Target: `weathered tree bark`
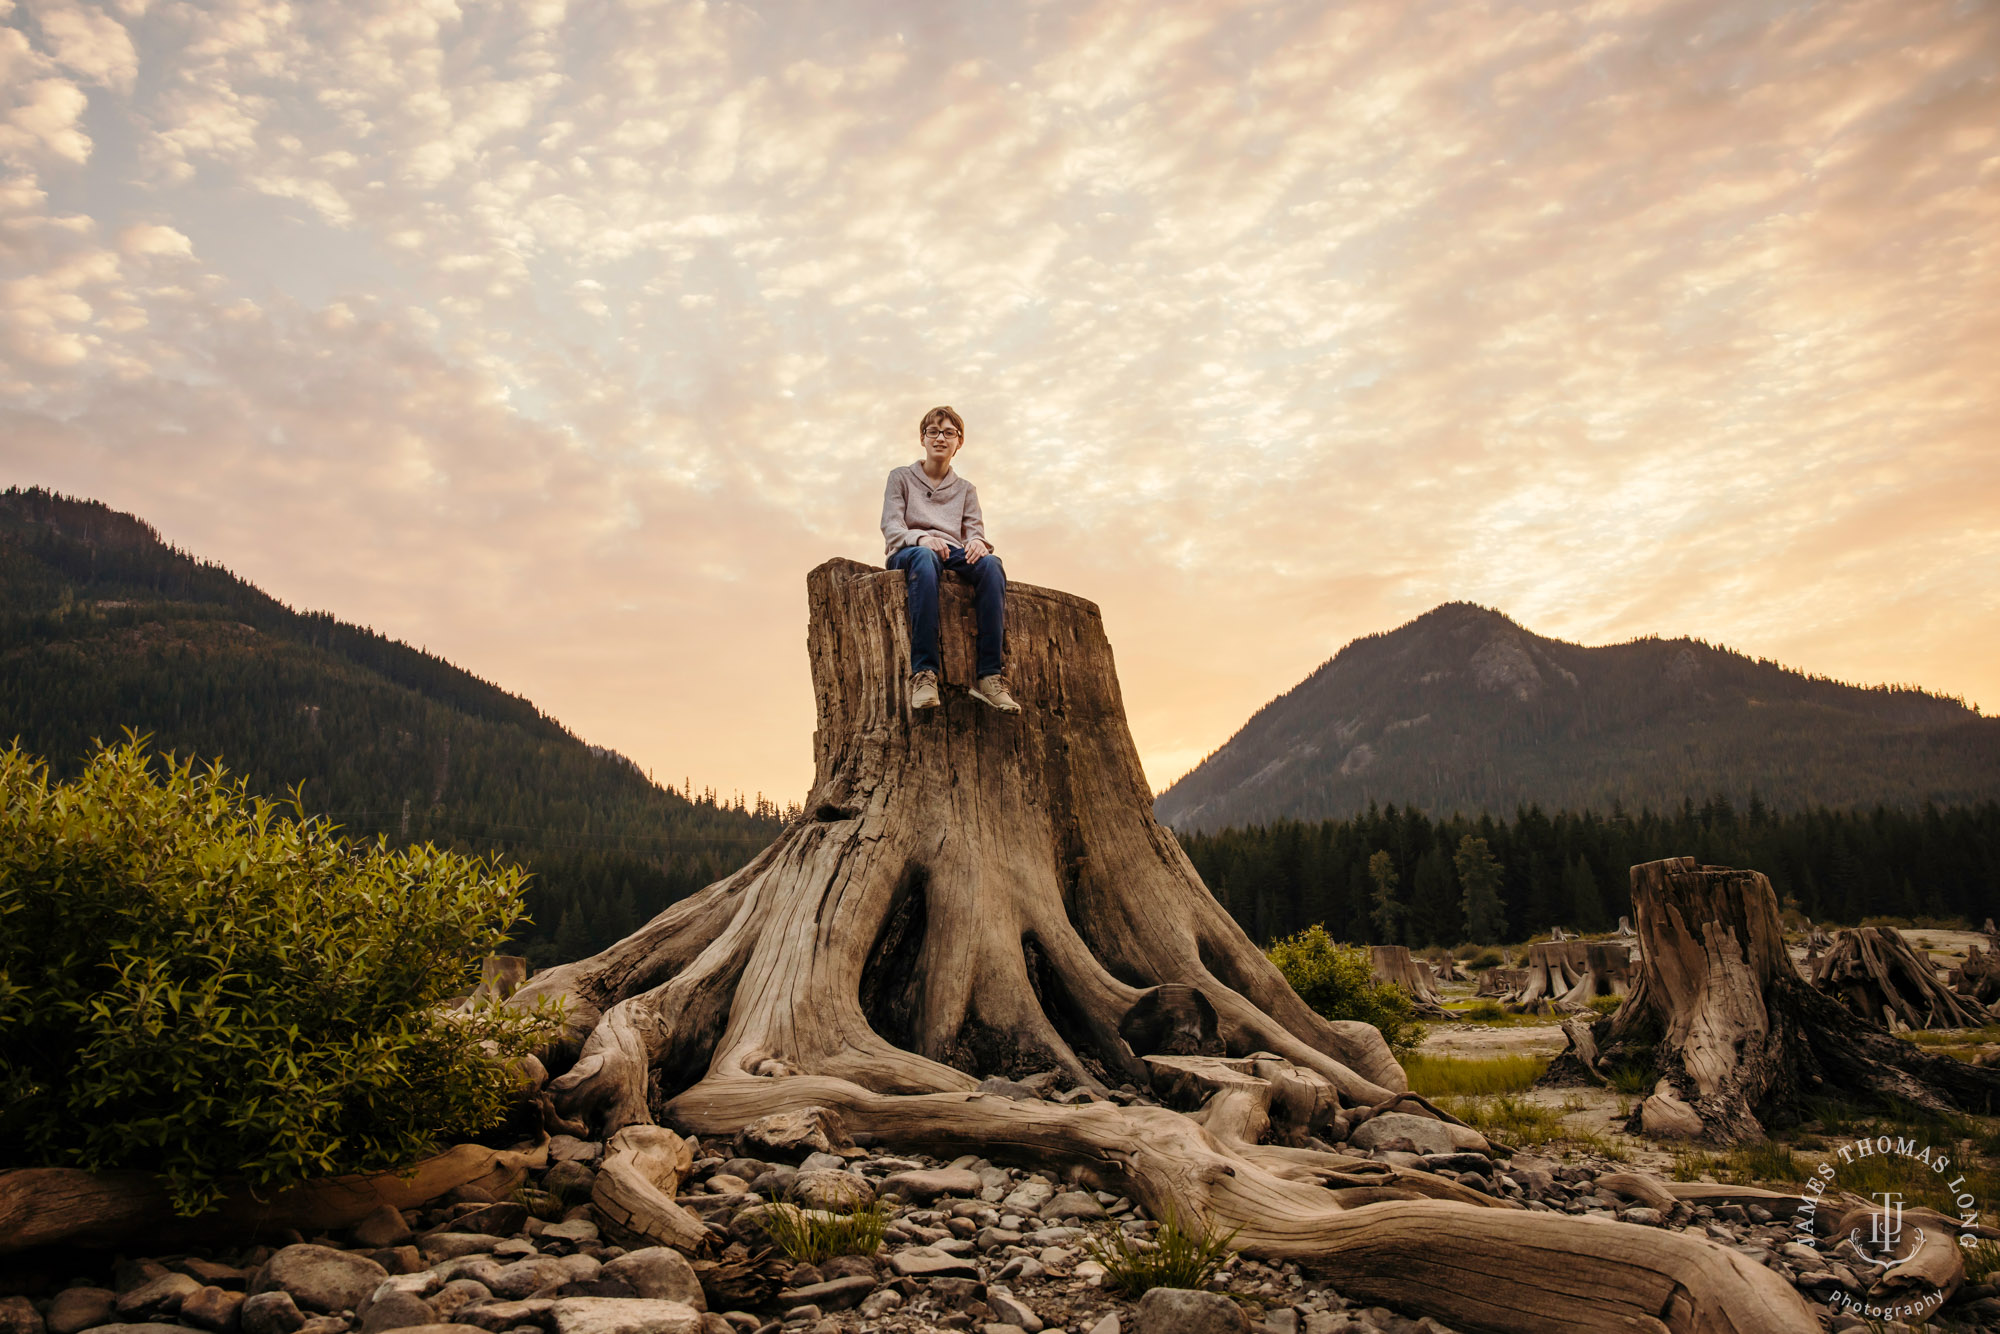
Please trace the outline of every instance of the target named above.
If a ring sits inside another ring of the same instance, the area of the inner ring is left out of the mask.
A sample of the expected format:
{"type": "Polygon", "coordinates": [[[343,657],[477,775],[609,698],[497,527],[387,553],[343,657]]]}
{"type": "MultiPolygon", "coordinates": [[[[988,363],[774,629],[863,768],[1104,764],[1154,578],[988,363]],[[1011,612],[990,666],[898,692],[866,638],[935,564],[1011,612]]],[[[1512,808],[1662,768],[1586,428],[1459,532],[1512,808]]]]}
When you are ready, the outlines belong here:
{"type": "Polygon", "coordinates": [[[1508,997],[1518,992],[1527,985],[1529,975],[1527,969],[1495,966],[1481,972],[1475,990],[1475,997],[1508,997]]]}
{"type": "Polygon", "coordinates": [[[1957,993],[1979,1004],[1991,1007],[2000,1004],[2000,948],[1984,951],[1976,944],[1971,947],[1963,964],[1948,976],[1957,993]]]}
{"type": "MultiPolygon", "coordinates": [[[[1599,1053],[1584,1063],[1594,1072],[1635,1064],[1657,1076],[1655,1091],[1635,1112],[1633,1129],[1737,1142],[1761,1139],[1768,1128],[1797,1122],[1809,1095],[1820,1093],[1987,1113],[2000,1103],[2000,1074],[1928,1054],[1811,987],[1799,976],[1785,950],[1775,895],[1762,873],[1699,866],[1690,858],[1673,858],[1632,867],[1632,893],[1642,956],[1636,981],[1617,1014],[1590,1029],[1599,1053]]],[[[1587,1058],[1574,1042],[1561,1061],[1587,1058]]]]}
{"type": "MultiPolygon", "coordinates": [[[[1008,589],[1011,682],[1026,711],[1004,716],[965,696],[973,648],[969,597],[954,583],[944,589],[944,706],[912,717],[903,576],[836,560],[810,574],[808,645],[818,706],[815,783],[801,817],[745,869],[677,905],[610,951],[539,975],[511,1003],[566,996],[573,1021],[565,1041],[547,1055],[561,1109],[614,1132],[658,1118],[686,1133],[731,1136],[759,1117],[818,1107],[900,1149],[1010,1157],[1057,1169],[1226,1233],[1253,1254],[1339,1267],[1345,1292],[1423,1310],[1473,1330],[1812,1331],[1797,1293],[1770,1272],[1706,1241],[1510,1208],[1437,1176],[1320,1148],[1382,1109],[1425,1110],[1374,1028],[1316,1017],[1203,887],[1171,833],[1155,822],[1097,609],[1063,593],[1017,585],[1008,589]],[[1020,1102],[978,1091],[979,1077],[1053,1071],[1085,1089],[1123,1080],[1203,1103],[1196,1118],[1165,1107],[1020,1102]]],[[[1484,1142],[1443,1115],[1457,1144],[1484,1142]]]]}
{"type": "Polygon", "coordinates": [[[1855,1013],[1895,1030],[1977,1027],[1990,1020],[1983,1006],[1955,994],[1940,981],[1934,964],[1892,928],[1864,927],[1843,931],[1813,972],[1813,983],[1818,989],[1843,1001],[1855,1013]]]}
{"type": "Polygon", "coordinates": [[[1533,1010],[1554,1002],[1574,989],[1585,971],[1588,947],[1584,942],[1572,940],[1556,940],[1534,944],[1529,949],[1525,965],[1527,982],[1511,996],[1508,1003],[1523,1010],[1533,1010]]]}
{"type": "Polygon", "coordinates": [[[1451,1017],[1436,986],[1434,974],[1429,964],[1413,956],[1407,947],[1398,945],[1375,945],[1369,947],[1372,975],[1376,981],[1395,986],[1411,998],[1418,1013],[1430,1018],[1446,1018],[1451,1017]]]}
{"type": "Polygon", "coordinates": [[[1584,942],[1582,967],[1570,989],[1554,999],[1557,1007],[1579,1009],[1588,1007],[1592,1001],[1605,996],[1623,997],[1628,994],[1634,973],[1630,947],[1622,942],[1584,942]]]}

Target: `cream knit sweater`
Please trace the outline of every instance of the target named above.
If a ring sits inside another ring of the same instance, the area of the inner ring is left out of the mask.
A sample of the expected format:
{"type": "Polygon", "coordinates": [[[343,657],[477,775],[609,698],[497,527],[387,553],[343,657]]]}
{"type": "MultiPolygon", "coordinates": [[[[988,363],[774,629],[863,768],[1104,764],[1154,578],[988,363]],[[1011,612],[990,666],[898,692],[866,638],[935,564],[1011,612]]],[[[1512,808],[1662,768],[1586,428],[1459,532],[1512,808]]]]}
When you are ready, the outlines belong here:
{"type": "Polygon", "coordinates": [[[881,521],[887,558],[930,533],[942,537],[952,546],[961,548],[974,538],[987,540],[975,486],[950,469],[942,480],[933,484],[920,463],[894,469],[887,478],[881,521]]]}

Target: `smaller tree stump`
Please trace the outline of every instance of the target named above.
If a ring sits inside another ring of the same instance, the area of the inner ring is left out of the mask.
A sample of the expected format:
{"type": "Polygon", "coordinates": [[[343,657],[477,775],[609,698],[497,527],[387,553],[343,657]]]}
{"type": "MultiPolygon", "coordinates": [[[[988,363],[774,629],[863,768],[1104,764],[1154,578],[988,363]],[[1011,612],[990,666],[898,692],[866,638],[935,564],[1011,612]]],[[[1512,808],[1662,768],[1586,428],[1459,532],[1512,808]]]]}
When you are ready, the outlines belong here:
{"type": "Polygon", "coordinates": [[[1375,980],[1395,986],[1411,997],[1418,1013],[1431,1018],[1453,1018],[1445,1008],[1429,965],[1413,957],[1407,947],[1398,945],[1370,945],[1371,970],[1375,980]]]}

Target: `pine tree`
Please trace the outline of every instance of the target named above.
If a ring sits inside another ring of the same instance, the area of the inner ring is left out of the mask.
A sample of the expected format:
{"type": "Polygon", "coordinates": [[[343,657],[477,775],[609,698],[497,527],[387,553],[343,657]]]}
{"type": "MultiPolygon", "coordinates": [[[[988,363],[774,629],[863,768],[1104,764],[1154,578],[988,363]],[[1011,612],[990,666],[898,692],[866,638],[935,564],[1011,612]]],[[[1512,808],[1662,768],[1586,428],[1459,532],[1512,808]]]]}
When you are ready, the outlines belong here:
{"type": "Polygon", "coordinates": [[[1461,838],[1453,861],[1464,890],[1462,903],[1469,939],[1479,943],[1497,943],[1505,933],[1505,912],[1500,889],[1502,877],[1501,868],[1485,839],[1468,835],[1461,838]]]}
{"type": "Polygon", "coordinates": [[[1368,861],[1368,874],[1374,886],[1371,919],[1384,944],[1398,943],[1398,928],[1407,910],[1396,894],[1399,880],[1391,854],[1386,850],[1377,850],[1368,861]]]}

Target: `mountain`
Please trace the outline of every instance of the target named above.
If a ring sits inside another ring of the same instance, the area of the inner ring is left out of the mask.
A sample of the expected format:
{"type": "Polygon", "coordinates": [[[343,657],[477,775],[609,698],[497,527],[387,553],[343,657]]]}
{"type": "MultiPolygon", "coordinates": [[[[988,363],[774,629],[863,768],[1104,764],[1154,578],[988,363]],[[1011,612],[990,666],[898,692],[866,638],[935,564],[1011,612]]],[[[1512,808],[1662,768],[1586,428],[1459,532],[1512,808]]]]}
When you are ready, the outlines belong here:
{"type": "Polygon", "coordinates": [[[2000,724],[1958,701],[1913,688],[1863,688],[1807,675],[1697,640],[1648,638],[1596,648],[1536,636],[1496,610],[1450,602],[1391,632],[1357,639],[1295,687],[1262,708],[1226,744],[1156,798],[1156,815],[1180,830],[1211,830],[1275,820],[1345,817],[1376,801],[1440,812],[1506,812],[1530,803],[1553,809],[1673,807],[1712,794],[1757,795],[1773,810],[1976,801],[2000,795],[2000,724]]]}
{"type": "Polygon", "coordinates": [[[538,964],[589,952],[620,937],[668,904],[738,867],[777,834],[780,812],[682,795],[656,785],[622,754],[586,744],[528,702],[433,655],[323,613],[295,611],[224,569],[169,546],[143,521],[91,501],[14,488],[0,495],[0,741],[16,738],[60,775],[75,772],[97,738],[115,742],[126,728],[150,734],[155,750],[221,761],[258,792],[286,796],[296,788],[308,813],[325,814],[356,835],[435,843],[504,856],[535,871],[528,895],[532,923],[518,938],[538,964]]]}

